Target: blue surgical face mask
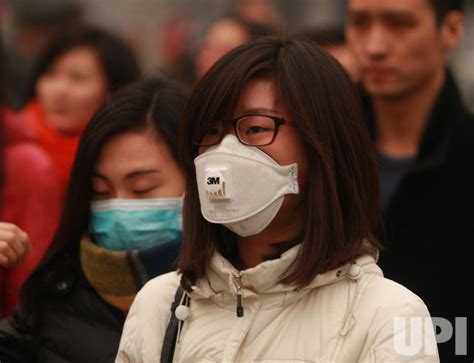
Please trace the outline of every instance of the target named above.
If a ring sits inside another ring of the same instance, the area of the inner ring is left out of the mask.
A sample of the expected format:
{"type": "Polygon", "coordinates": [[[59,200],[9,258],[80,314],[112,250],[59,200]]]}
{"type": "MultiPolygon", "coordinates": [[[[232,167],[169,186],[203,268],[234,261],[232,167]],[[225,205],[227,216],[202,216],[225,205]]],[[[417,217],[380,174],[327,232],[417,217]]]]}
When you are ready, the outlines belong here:
{"type": "Polygon", "coordinates": [[[91,219],[89,229],[92,238],[99,246],[112,250],[140,250],[156,246],[182,238],[182,197],[176,198],[136,199],[114,199],[91,202],[91,219]]]}

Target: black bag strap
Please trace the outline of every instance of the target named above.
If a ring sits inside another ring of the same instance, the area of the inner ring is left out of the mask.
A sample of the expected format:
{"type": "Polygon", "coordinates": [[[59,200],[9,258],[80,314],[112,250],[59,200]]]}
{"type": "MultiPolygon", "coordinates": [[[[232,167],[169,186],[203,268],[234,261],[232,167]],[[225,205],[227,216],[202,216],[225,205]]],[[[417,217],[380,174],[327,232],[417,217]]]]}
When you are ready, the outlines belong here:
{"type": "Polygon", "coordinates": [[[175,315],[175,309],[179,306],[184,293],[184,290],[180,287],[176,290],[174,301],[171,306],[171,316],[167,328],[163,342],[161,354],[161,363],[172,363],[174,355],[175,348],[178,331],[178,327],[181,322],[177,318],[175,315]]]}

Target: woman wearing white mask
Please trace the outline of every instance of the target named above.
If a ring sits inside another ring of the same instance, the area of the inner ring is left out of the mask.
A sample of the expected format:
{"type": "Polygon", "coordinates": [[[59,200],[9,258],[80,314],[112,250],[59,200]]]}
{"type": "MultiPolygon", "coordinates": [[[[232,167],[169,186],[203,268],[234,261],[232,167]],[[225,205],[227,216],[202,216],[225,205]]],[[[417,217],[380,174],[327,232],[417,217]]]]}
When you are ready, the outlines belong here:
{"type": "Polygon", "coordinates": [[[197,86],[185,112],[184,139],[180,149],[188,179],[184,208],[184,237],[178,264],[179,272],[163,275],[149,282],[138,294],[127,317],[116,362],[170,362],[254,362],[418,362],[439,361],[429,314],[423,302],[406,288],[384,278],[376,262],[380,246],[371,235],[379,220],[378,180],[373,149],[351,81],[336,60],[310,42],[294,39],[264,38],[239,47],[219,60],[197,86]],[[411,328],[413,332],[411,345],[404,339],[411,328]]]}
{"type": "Polygon", "coordinates": [[[28,280],[22,291],[23,299],[13,323],[5,320],[0,323],[0,360],[7,362],[110,362],[114,360],[126,314],[136,293],[148,279],[172,270],[182,237],[182,200],[185,184],[183,173],[177,161],[177,124],[187,99],[185,91],[175,84],[164,81],[151,80],[136,83],[117,92],[94,117],[82,136],[74,166],[63,216],[51,248],[38,269],[28,280]]]}

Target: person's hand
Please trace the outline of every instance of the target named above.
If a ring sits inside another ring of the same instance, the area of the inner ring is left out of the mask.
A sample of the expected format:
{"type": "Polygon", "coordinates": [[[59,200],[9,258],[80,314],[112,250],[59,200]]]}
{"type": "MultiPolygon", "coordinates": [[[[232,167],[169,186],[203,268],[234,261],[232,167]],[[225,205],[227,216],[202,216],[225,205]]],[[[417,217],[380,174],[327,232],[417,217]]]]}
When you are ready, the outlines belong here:
{"type": "Polygon", "coordinates": [[[0,267],[10,268],[16,265],[22,261],[26,252],[31,250],[31,245],[27,234],[14,224],[0,222],[0,267]]]}

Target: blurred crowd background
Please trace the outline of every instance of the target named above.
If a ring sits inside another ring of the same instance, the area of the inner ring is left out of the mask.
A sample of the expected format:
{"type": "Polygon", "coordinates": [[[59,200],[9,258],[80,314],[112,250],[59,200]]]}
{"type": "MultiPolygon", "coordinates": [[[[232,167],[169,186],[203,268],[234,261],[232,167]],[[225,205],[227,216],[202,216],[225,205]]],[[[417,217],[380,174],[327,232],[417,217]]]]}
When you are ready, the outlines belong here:
{"type": "MultiPolygon", "coordinates": [[[[196,55],[203,44],[205,34],[210,25],[220,18],[235,14],[255,22],[270,26],[278,32],[306,31],[310,29],[326,29],[342,26],[345,18],[344,0],[132,0],[0,0],[0,10],[1,32],[6,49],[8,83],[12,107],[20,108],[24,102],[24,95],[30,71],[36,57],[52,37],[68,28],[83,24],[102,27],[126,39],[135,51],[140,61],[144,75],[164,73],[185,81],[193,81],[196,77],[194,65],[196,55]]],[[[468,0],[466,11],[466,35],[460,47],[452,53],[450,61],[454,73],[461,87],[465,103],[474,111],[474,0],[468,0]]]]}

